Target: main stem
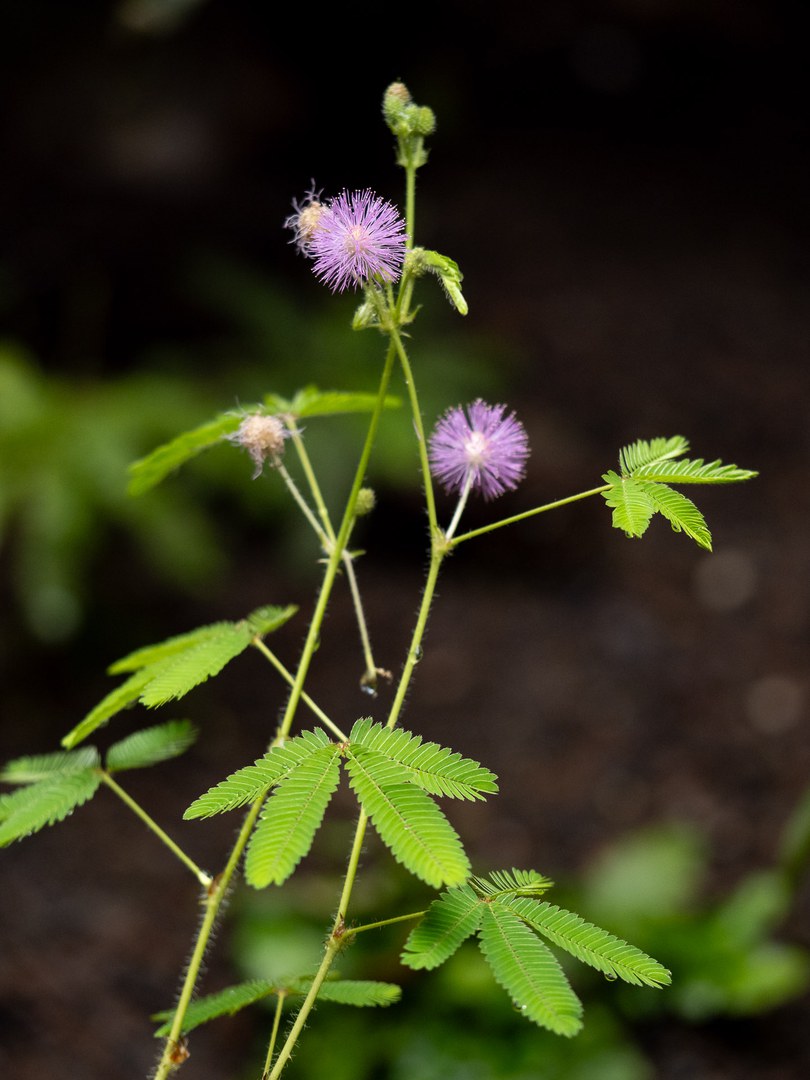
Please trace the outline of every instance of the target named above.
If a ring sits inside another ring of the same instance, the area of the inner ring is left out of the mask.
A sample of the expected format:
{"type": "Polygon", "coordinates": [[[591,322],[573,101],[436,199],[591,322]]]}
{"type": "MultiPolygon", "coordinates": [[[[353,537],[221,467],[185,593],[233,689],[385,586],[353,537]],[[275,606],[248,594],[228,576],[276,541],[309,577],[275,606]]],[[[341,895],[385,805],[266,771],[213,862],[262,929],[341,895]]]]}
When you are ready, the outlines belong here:
{"type": "MultiPolygon", "coordinates": [[[[289,699],[275,739],[276,744],[287,737],[303,691],[303,686],[317,643],[331,591],[353,523],[356,500],[363,481],[381,417],[396,354],[395,346],[391,343],[387,352],[377,398],[339,531],[330,555],[289,699]]],[[[161,1058],[152,1080],[166,1080],[176,1066],[175,1056],[180,1045],[184,1020],[199,974],[204,955],[224,899],[261,809],[263,800],[259,798],[250,808],[224,869],[208,891],[203,918],[181,991],[170,1032],[166,1040],[161,1058]]]]}

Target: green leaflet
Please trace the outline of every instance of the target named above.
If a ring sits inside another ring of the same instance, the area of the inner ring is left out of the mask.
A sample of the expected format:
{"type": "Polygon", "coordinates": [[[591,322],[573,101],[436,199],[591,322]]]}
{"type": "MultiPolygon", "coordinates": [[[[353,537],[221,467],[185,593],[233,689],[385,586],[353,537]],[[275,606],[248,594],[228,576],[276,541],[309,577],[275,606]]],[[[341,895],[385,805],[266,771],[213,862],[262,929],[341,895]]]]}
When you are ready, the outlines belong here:
{"type": "Polygon", "coordinates": [[[132,673],[127,680],[112,691],[81,720],[62,740],[62,745],[69,748],[82,741],[125,707],[139,699],[146,706],[153,707],[183,696],[196,686],[217,674],[233,659],[247,648],[256,636],[261,636],[283,625],[298,609],[294,606],[281,607],[264,606],[240,621],[220,621],[139,649],[112,664],[108,670],[110,674],[132,673]]]}
{"type": "Polygon", "coordinates": [[[298,863],[308,852],[323,818],[328,803],[338,784],[340,776],[339,756],[341,748],[334,743],[317,750],[280,782],[274,794],[267,800],[258,823],[251,836],[246,856],[245,871],[247,881],[257,889],[271,884],[282,884],[293,872],[298,863]]]}
{"type": "Polygon", "coordinates": [[[660,437],[649,440],[639,440],[621,449],[619,453],[620,467],[623,475],[633,474],[635,470],[651,463],[658,463],[675,458],[681,457],[689,450],[689,443],[683,436],[678,435],[668,438],[660,437]]]}
{"type": "MultiPolygon", "coordinates": [[[[317,999],[356,1007],[388,1007],[401,999],[401,988],[395,984],[373,980],[356,980],[328,979],[322,983],[317,999]]],[[[305,985],[300,992],[304,993],[309,989],[309,985],[305,985]]]]}
{"type": "Polygon", "coordinates": [[[0,773],[0,780],[16,784],[31,784],[54,775],[81,771],[99,766],[100,762],[97,750],[93,747],[84,747],[75,751],[60,751],[49,754],[23,757],[7,763],[0,773]]]}
{"type": "Polygon", "coordinates": [[[53,776],[23,788],[4,798],[2,803],[3,819],[0,825],[0,846],[5,846],[15,840],[36,832],[65,818],[78,806],[89,800],[95,793],[101,782],[101,773],[96,769],[90,768],[77,772],[58,773],[53,776]]]}
{"type": "MultiPolygon", "coordinates": [[[[298,977],[292,980],[275,982],[257,979],[234,985],[216,993],[199,998],[189,1005],[183,1023],[182,1034],[186,1034],[210,1020],[223,1016],[235,1014],[244,1008],[270,996],[281,993],[298,996],[306,994],[312,982],[312,977],[298,977]]],[[[398,1001],[401,996],[401,988],[394,984],[369,980],[350,980],[328,979],[321,986],[317,999],[358,1007],[386,1007],[398,1001]]],[[[154,1015],[153,1019],[167,1021],[155,1031],[155,1037],[166,1037],[170,1032],[175,1010],[166,1010],[154,1015]]]]}
{"type": "Polygon", "coordinates": [[[432,742],[423,742],[421,737],[399,728],[391,730],[368,719],[356,721],[350,733],[350,742],[354,745],[370,748],[408,768],[408,780],[432,794],[471,800],[484,799],[486,794],[498,793],[496,775],[472,759],[464,758],[458,753],[432,742]]]}
{"type": "Polygon", "coordinates": [[[351,785],[363,807],[383,841],[397,860],[416,876],[432,886],[461,884],[469,876],[469,863],[459,838],[439,808],[427,794],[410,782],[410,774],[405,767],[370,749],[349,746],[347,766],[351,785]]]}
{"type": "Polygon", "coordinates": [[[720,459],[706,464],[702,459],[685,459],[676,461],[667,460],[648,463],[637,468],[633,473],[634,478],[656,481],[667,481],[671,483],[698,483],[709,484],[742,482],[756,477],[758,472],[739,468],[734,465],[723,465],[720,459]]]}
{"type": "Polygon", "coordinates": [[[536,1023],[560,1035],[570,1037],[578,1033],[582,1026],[582,1006],[567,981],[558,963],[550,951],[517,915],[498,904],[483,904],[482,927],[479,932],[481,948],[497,982],[504,988],[522,1014],[536,1023]]]}
{"type": "Polygon", "coordinates": [[[645,482],[649,496],[656,510],[669,521],[675,533],[682,531],[692,538],[698,545],[710,551],[712,550],[711,534],[703,516],[693,502],[681,493],[663,483],[645,482]]]}
{"type": "Polygon", "coordinates": [[[655,507],[644,485],[628,477],[622,477],[610,470],[602,477],[611,487],[603,496],[608,506],[613,509],[612,522],[614,527],[620,529],[629,537],[639,537],[644,534],[655,512],[655,507]]]}
{"type": "Polygon", "coordinates": [[[143,494],[151,489],[192,458],[220,442],[239,427],[245,415],[258,407],[252,406],[240,413],[229,412],[220,414],[210,421],[192,430],[179,435],[169,442],[160,446],[144,457],[132,463],[129,468],[130,477],[129,494],[135,496],[143,494]]]}
{"type": "Polygon", "coordinates": [[[192,803],[184,813],[184,819],[199,818],[245,806],[263,796],[270,787],[287,777],[314,753],[331,745],[329,739],[320,728],[290,739],[282,746],[274,747],[252,765],[245,767],[230,775],[192,803]]]}
{"type": "Polygon", "coordinates": [[[136,701],[149,680],[148,669],[135,672],[122,684],[108,694],[62,740],[62,745],[67,748],[71,748],[86,738],[119,712],[136,701]]]}
{"type": "Polygon", "coordinates": [[[226,665],[249,646],[253,635],[249,627],[243,623],[229,625],[217,636],[207,638],[176,656],[150,667],[151,677],[140,697],[141,702],[148,707],[154,707],[182,697],[192,689],[219,673],[226,665]]]}
{"type": "Polygon", "coordinates": [[[432,969],[440,965],[452,956],[464,941],[479,928],[482,918],[483,906],[479,897],[468,884],[444,892],[439,899],[432,902],[425,916],[410,934],[405,944],[401,959],[402,963],[413,969],[432,969]]]}
{"type": "MultiPolygon", "coordinates": [[[[288,403],[270,394],[265,400],[266,407],[275,411],[287,413],[296,418],[303,418],[350,413],[371,413],[376,406],[378,396],[374,393],[327,391],[321,391],[313,384],[298,391],[288,403]]],[[[400,408],[401,400],[394,396],[389,395],[385,398],[383,407],[387,409],[400,408]]]]}
{"type": "Polygon", "coordinates": [[[178,756],[185,752],[195,741],[197,734],[195,727],[188,720],[178,720],[155,726],[136,732],[111,746],[106,755],[106,767],[109,772],[122,771],[150,766],[178,756]]]}
{"type": "Polygon", "coordinates": [[[216,623],[200,627],[188,632],[174,636],[162,642],[142,647],[113,663],[107,669],[108,674],[112,675],[138,671],[171,659],[225,632],[234,624],[228,621],[221,621],[216,623]]]}
{"type": "MultiPolygon", "coordinates": [[[[183,1023],[182,1031],[184,1035],[205,1023],[220,1016],[233,1015],[245,1007],[278,992],[279,988],[275,983],[257,979],[229,987],[221,991],[197,999],[188,1006],[183,1023]]],[[[153,1015],[151,1019],[167,1021],[155,1031],[155,1037],[165,1037],[170,1033],[175,1010],[171,1009],[153,1015]]]]}
{"type": "Polygon", "coordinates": [[[583,920],[579,915],[542,901],[516,897],[503,901],[504,905],[516,914],[535,930],[581,961],[611,977],[617,977],[631,984],[658,988],[671,982],[671,973],[647,954],[600,928],[583,920]]]}

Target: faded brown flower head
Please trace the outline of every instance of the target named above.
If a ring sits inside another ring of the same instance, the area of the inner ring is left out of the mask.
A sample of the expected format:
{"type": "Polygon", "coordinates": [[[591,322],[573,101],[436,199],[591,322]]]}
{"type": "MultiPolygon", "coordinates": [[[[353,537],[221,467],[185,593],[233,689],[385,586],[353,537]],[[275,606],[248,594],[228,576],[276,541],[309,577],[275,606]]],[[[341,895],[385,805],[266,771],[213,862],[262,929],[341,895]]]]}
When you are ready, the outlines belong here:
{"type": "Polygon", "coordinates": [[[246,449],[254,462],[255,467],[253,478],[257,478],[261,474],[265,462],[269,461],[272,466],[280,462],[284,449],[284,440],[289,434],[279,417],[255,413],[246,417],[235,432],[228,437],[230,441],[246,449]]]}

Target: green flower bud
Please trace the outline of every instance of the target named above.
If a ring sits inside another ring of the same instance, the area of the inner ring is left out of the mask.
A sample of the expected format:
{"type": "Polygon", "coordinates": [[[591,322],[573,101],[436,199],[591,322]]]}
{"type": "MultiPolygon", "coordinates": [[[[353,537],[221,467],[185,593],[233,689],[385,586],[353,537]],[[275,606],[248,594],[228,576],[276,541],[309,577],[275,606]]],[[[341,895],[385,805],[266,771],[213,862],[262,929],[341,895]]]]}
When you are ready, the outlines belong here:
{"type": "Polygon", "coordinates": [[[358,518],[370,514],[375,507],[376,503],[376,496],[374,490],[367,487],[359,489],[355,505],[355,514],[358,518]]]}

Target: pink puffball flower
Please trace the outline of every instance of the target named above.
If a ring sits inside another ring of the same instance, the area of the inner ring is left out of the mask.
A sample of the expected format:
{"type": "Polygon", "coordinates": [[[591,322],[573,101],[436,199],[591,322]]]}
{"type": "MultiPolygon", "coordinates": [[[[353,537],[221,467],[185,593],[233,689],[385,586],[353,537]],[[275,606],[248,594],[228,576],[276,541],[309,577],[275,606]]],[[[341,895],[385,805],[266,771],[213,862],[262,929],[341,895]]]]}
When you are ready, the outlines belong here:
{"type": "Polygon", "coordinates": [[[453,407],[439,420],[429,441],[429,459],[431,472],[448,493],[455,492],[463,496],[467,491],[479,491],[488,501],[516,487],[525,475],[525,464],[530,452],[525,429],[513,414],[506,415],[506,405],[491,406],[479,399],[465,408],[453,407]]]}
{"type": "Polygon", "coordinates": [[[307,239],[305,253],[314,259],[314,273],[335,292],[342,292],[348,287],[356,288],[373,281],[388,283],[398,281],[405,258],[407,237],[404,222],[396,208],[369,190],[351,192],[345,191],[322,207],[315,225],[307,239]]]}

